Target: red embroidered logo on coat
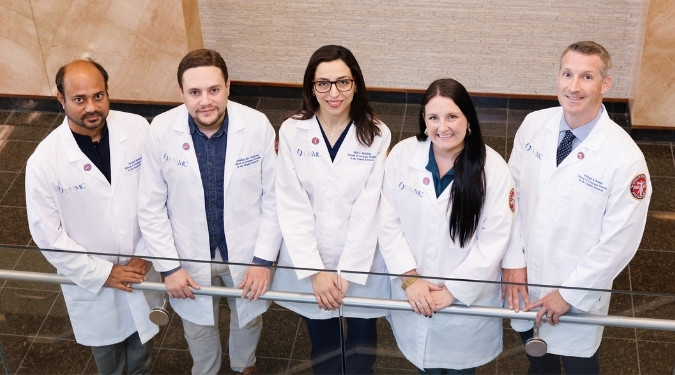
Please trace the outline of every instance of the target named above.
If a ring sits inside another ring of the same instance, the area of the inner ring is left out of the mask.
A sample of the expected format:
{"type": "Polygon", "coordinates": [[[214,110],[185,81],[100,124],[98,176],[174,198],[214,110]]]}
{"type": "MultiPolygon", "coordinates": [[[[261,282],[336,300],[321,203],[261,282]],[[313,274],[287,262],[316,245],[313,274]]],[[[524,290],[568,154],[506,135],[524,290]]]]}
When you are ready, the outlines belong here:
{"type": "Polygon", "coordinates": [[[513,188],[512,187],[509,193],[509,207],[513,213],[514,211],[515,213],[516,205],[516,198],[515,189],[513,188]]]}
{"type": "Polygon", "coordinates": [[[315,146],[316,145],[319,143],[319,139],[316,137],[315,136],[312,140],[312,142],[315,146]]]}
{"type": "Polygon", "coordinates": [[[631,194],[638,199],[642,199],[646,196],[647,192],[647,182],[645,174],[641,174],[636,177],[633,180],[630,187],[631,194]]]}

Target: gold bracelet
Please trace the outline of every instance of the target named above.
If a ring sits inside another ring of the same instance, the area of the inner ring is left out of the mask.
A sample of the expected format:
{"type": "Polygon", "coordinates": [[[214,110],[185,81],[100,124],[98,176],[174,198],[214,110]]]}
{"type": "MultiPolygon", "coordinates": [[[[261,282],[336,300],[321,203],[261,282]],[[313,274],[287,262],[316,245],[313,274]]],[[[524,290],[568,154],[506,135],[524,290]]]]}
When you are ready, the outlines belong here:
{"type": "Polygon", "coordinates": [[[416,273],[415,273],[411,275],[405,275],[409,277],[402,283],[402,289],[405,290],[413,283],[419,278],[415,277],[416,276],[420,276],[416,273]]]}

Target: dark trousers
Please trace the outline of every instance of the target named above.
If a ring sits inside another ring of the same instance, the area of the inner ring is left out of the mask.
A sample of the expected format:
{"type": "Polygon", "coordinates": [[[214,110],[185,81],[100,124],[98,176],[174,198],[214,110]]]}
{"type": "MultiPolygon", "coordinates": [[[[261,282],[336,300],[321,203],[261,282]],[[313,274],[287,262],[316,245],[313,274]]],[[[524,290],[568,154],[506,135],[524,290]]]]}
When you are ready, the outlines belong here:
{"type": "MultiPolygon", "coordinates": [[[[541,357],[534,357],[527,355],[528,360],[530,364],[528,374],[532,375],[537,374],[561,374],[561,361],[567,375],[578,374],[599,374],[599,355],[597,351],[594,355],[588,358],[556,355],[548,353],[541,357]]],[[[533,337],[533,328],[528,331],[519,332],[523,343],[525,343],[528,339],[533,337]]]]}
{"type": "Polygon", "coordinates": [[[376,325],[377,319],[346,318],[346,335],[341,329],[339,318],[321,320],[305,318],[307,325],[312,345],[311,354],[312,367],[315,374],[342,374],[342,352],[345,356],[345,374],[373,374],[372,370],[376,357],[377,335],[376,325]]]}

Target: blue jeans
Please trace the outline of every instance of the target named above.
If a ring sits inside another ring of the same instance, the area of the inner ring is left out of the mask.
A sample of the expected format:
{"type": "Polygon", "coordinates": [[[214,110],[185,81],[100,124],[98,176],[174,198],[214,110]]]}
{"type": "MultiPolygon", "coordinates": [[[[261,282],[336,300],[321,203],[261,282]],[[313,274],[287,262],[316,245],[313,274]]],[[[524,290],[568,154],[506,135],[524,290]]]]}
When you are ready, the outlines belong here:
{"type": "MultiPolygon", "coordinates": [[[[588,358],[581,357],[565,356],[547,353],[541,357],[533,357],[527,354],[527,358],[530,364],[528,371],[529,375],[540,374],[553,374],[557,375],[561,374],[561,361],[567,375],[580,374],[599,374],[599,355],[597,351],[594,355],[588,358]]],[[[528,339],[533,337],[533,328],[527,331],[519,333],[524,344],[528,339]]]]}
{"type": "Polygon", "coordinates": [[[125,367],[127,374],[148,374],[150,369],[153,348],[151,340],[142,345],[137,331],[130,336],[120,343],[103,346],[93,346],[91,347],[98,371],[101,375],[114,374],[121,374],[125,373],[125,367]]]}
{"type": "Polygon", "coordinates": [[[376,324],[378,319],[346,318],[347,332],[346,338],[341,330],[339,318],[335,318],[322,320],[305,318],[312,344],[311,357],[312,367],[315,374],[342,374],[342,356],[343,350],[345,357],[345,374],[373,374],[372,370],[376,357],[377,335],[376,324]],[[344,342],[344,347],[340,344],[344,342]]]}

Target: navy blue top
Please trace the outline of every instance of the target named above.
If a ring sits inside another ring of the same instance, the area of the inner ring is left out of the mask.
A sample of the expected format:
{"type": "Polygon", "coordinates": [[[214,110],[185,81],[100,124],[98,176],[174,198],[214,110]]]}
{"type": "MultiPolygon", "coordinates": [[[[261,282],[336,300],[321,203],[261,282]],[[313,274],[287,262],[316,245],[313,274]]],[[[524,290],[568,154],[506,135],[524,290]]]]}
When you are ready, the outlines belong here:
{"type": "Polygon", "coordinates": [[[332,162],[336,156],[338,151],[346,136],[350,127],[353,122],[350,122],[345,128],[338,139],[332,147],[328,140],[323,128],[320,123],[318,117],[316,119],[319,126],[321,130],[322,135],[328,150],[332,162]]]}

